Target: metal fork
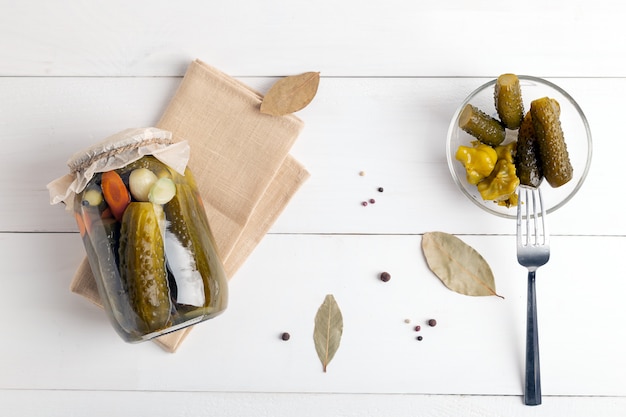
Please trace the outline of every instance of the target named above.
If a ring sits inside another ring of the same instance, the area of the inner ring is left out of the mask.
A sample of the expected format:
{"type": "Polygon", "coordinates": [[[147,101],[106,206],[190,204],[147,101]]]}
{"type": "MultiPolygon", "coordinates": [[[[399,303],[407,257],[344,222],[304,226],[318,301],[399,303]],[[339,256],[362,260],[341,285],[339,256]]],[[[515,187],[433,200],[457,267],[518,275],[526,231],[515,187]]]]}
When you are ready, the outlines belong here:
{"type": "Polygon", "coordinates": [[[526,405],[541,405],[541,394],[540,371],[538,337],[536,295],[535,288],[535,274],[537,269],[548,262],[550,256],[549,237],[546,227],[546,215],[540,189],[530,187],[520,186],[518,196],[517,223],[517,252],[518,262],[528,269],[526,353],[524,401],[526,405]]]}

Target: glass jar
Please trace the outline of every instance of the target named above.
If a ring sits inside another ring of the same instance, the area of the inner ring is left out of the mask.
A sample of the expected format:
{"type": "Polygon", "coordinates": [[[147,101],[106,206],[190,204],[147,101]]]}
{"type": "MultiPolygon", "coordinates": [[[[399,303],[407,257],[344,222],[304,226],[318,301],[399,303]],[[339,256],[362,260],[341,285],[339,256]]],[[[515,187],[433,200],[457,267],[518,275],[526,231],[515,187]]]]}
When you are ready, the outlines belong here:
{"type": "MultiPolygon", "coordinates": [[[[75,193],[72,207],[104,308],[118,334],[127,342],[144,341],[212,318],[224,311],[227,305],[228,284],[196,183],[189,168],[185,167],[183,175],[147,152],[140,157],[117,168],[94,173],[81,191],[75,193]]],[[[87,152],[89,162],[101,158],[118,158],[128,151],[128,141],[121,141],[102,148],[102,152],[87,152]]],[[[73,158],[74,167],[81,160],[84,168],[85,157],[73,158]]],[[[131,146],[135,152],[143,145],[141,140],[131,146]]]]}

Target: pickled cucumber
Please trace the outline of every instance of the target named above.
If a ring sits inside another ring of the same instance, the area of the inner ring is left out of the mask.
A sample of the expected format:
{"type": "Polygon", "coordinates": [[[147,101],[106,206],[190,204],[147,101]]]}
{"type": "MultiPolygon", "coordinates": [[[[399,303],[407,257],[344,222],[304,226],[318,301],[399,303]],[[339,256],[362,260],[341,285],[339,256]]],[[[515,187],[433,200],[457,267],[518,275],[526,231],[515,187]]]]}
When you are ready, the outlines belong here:
{"type": "Polygon", "coordinates": [[[83,241],[91,270],[94,276],[101,302],[116,332],[125,340],[129,341],[136,332],[136,320],[130,309],[127,294],[121,283],[119,270],[118,266],[119,262],[117,249],[120,236],[120,223],[111,217],[102,218],[100,207],[91,205],[91,202],[85,202],[85,194],[93,190],[88,187],[81,193],[76,195],[74,207],[76,213],[80,218],[84,226],[90,232],[83,234],[83,241]]]}
{"type": "Polygon", "coordinates": [[[543,180],[543,176],[537,139],[535,133],[532,123],[532,117],[530,112],[527,112],[519,128],[518,135],[516,156],[515,160],[517,173],[521,184],[534,187],[538,187],[543,180]]]}
{"type": "Polygon", "coordinates": [[[530,110],[531,114],[533,127],[537,136],[537,140],[539,145],[540,157],[544,177],[552,187],[558,187],[563,185],[572,179],[573,175],[573,168],[571,164],[559,118],[560,112],[560,108],[557,101],[548,97],[544,97],[532,101],[530,110]]]}
{"type": "Polygon", "coordinates": [[[131,202],[127,208],[122,219],[121,234],[119,245],[120,270],[122,282],[126,287],[133,310],[141,321],[144,330],[150,332],[159,330],[167,326],[170,319],[171,307],[163,239],[158,217],[152,203],[146,202],[131,202]]]}
{"type": "Polygon", "coordinates": [[[169,224],[166,234],[166,249],[168,256],[167,262],[171,267],[177,286],[177,303],[202,307],[207,307],[211,299],[211,289],[207,284],[212,273],[209,261],[204,253],[203,236],[208,232],[202,219],[207,217],[204,213],[198,213],[192,206],[196,200],[191,189],[188,185],[177,183],[175,196],[163,207],[169,224]]]}
{"type": "Polygon", "coordinates": [[[459,127],[466,132],[475,137],[481,142],[492,146],[496,146],[503,142],[505,138],[505,128],[499,121],[480,110],[471,104],[467,104],[463,109],[459,117],[459,127]]]}
{"type": "Polygon", "coordinates": [[[137,332],[137,320],[131,309],[128,294],[122,284],[118,267],[118,244],[120,233],[120,223],[112,218],[94,221],[91,234],[87,237],[85,246],[89,255],[90,265],[96,281],[102,304],[111,308],[104,308],[110,316],[113,326],[122,338],[129,341],[137,332]],[[90,261],[96,257],[100,261],[95,265],[90,261]],[[91,249],[95,253],[89,253],[91,249]]]}
{"type": "Polygon", "coordinates": [[[494,90],[494,96],[495,106],[501,122],[506,128],[514,130],[519,128],[524,116],[524,109],[520,84],[518,77],[514,74],[502,74],[497,78],[494,90]]]}

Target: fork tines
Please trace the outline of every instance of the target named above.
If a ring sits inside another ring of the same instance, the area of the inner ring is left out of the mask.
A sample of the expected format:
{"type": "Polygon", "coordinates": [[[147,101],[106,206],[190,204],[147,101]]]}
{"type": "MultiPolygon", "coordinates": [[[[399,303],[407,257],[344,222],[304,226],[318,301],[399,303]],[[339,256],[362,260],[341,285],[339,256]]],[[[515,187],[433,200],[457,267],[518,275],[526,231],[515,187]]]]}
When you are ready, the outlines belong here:
{"type": "Polygon", "coordinates": [[[517,237],[518,245],[525,246],[540,246],[548,244],[548,234],[546,229],[545,218],[546,214],[540,189],[531,187],[520,186],[519,191],[517,217],[517,237]],[[525,221],[524,227],[521,226],[524,219],[525,221]]]}

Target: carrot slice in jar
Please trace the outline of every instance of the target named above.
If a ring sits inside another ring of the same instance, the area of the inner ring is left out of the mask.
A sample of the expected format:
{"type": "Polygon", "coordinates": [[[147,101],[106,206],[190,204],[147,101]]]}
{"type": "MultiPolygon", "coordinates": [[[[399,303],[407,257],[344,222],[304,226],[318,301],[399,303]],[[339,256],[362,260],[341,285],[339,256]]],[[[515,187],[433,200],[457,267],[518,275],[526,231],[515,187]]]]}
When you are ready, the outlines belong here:
{"type": "Polygon", "coordinates": [[[81,237],[84,237],[86,233],[86,227],[81,215],[78,213],[76,212],[74,213],[75,217],[81,237]]]}
{"type": "Polygon", "coordinates": [[[127,188],[119,174],[114,171],[110,171],[102,173],[101,184],[102,192],[105,200],[114,216],[116,220],[121,221],[123,215],[126,208],[131,203],[131,197],[127,188]]]}

